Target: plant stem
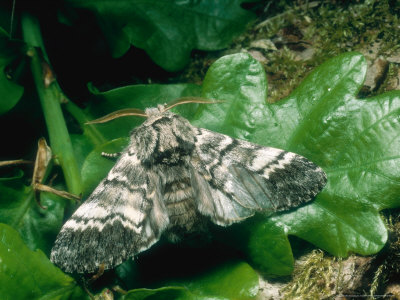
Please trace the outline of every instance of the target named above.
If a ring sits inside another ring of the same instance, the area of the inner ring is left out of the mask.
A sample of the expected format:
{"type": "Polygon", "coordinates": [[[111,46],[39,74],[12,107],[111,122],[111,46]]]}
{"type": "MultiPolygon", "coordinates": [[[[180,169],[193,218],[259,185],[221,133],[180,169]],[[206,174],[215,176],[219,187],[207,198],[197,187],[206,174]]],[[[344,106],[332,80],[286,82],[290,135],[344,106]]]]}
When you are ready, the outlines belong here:
{"type": "Polygon", "coordinates": [[[28,51],[28,55],[31,56],[31,70],[43,111],[49,135],[51,148],[56,159],[62,168],[67,186],[69,192],[78,195],[82,194],[82,187],[80,174],[67,128],[61,108],[61,102],[65,97],[55,79],[48,64],[48,59],[43,42],[38,21],[34,16],[26,13],[22,15],[22,28],[24,40],[31,47],[28,51]]]}

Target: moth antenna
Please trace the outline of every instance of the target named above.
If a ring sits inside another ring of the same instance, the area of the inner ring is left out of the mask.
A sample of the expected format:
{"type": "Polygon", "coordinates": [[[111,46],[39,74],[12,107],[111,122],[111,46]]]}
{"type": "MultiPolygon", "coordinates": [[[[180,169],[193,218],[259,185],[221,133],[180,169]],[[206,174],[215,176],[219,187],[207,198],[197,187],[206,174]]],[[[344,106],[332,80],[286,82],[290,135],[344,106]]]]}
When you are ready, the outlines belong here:
{"type": "Polygon", "coordinates": [[[86,124],[94,124],[105,123],[112,120],[122,117],[129,116],[134,116],[147,117],[147,115],[143,110],[137,109],[131,109],[127,108],[129,109],[124,109],[118,110],[99,118],[85,123],[86,124]]]}
{"type": "Polygon", "coordinates": [[[176,106],[183,104],[194,103],[208,104],[221,103],[226,102],[221,100],[216,100],[214,99],[212,100],[199,97],[181,97],[166,104],[164,110],[164,112],[171,109],[176,106]]]}

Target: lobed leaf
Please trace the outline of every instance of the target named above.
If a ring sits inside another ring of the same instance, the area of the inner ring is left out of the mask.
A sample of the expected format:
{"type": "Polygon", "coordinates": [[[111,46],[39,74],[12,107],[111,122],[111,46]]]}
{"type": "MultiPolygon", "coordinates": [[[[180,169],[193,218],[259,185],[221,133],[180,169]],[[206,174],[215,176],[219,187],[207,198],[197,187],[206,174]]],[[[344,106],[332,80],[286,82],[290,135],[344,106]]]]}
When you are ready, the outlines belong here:
{"type": "Polygon", "coordinates": [[[244,30],[246,25],[256,16],[240,7],[243,0],[204,1],[136,0],[122,0],[116,1],[100,0],[94,1],[68,0],[65,5],[70,8],[91,10],[96,16],[99,24],[111,48],[114,57],[122,56],[129,48],[131,44],[146,51],[153,61],[168,71],[176,71],[181,69],[188,63],[190,54],[193,49],[206,50],[216,50],[226,47],[232,40],[236,36],[244,30]]]}
{"type": "MultiPolygon", "coordinates": [[[[299,153],[321,166],[328,174],[328,184],[314,202],[292,212],[273,217],[254,226],[254,239],[261,238],[260,230],[273,222],[284,229],[284,232],[298,236],[335,255],[346,256],[351,252],[367,255],[375,253],[383,247],[387,238],[387,231],[379,215],[379,209],[399,207],[399,166],[400,162],[398,152],[400,140],[399,134],[400,93],[396,91],[368,99],[357,99],[355,95],[362,85],[366,71],[366,63],[364,57],[357,53],[346,53],[328,61],[313,71],[290,96],[275,104],[261,106],[264,96],[265,87],[260,86],[258,93],[254,92],[249,100],[249,106],[254,102],[256,107],[255,118],[245,118],[240,122],[238,117],[231,117],[228,109],[220,109],[216,115],[226,123],[231,122],[230,134],[237,137],[245,136],[248,140],[264,145],[272,146],[299,153]],[[249,122],[254,125],[254,129],[248,126],[249,122]]],[[[235,85],[235,73],[231,71],[218,85],[231,92],[231,98],[242,99],[242,85],[246,86],[249,82],[244,82],[240,85],[235,85]]],[[[215,108],[206,107],[203,114],[197,116],[196,125],[223,132],[225,129],[216,127],[210,115],[215,108]]],[[[221,63],[222,58],[208,71],[217,74],[206,74],[208,78],[235,69],[235,65],[221,63]]],[[[207,91],[203,96],[224,97],[224,92],[217,93],[208,88],[206,79],[203,89],[207,91]]],[[[275,261],[270,260],[260,264],[259,269],[269,272],[275,261]]],[[[255,61],[250,57],[240,54],[242,61],[236,65],[240,68],[247,60],[249,65],[255,61]]],[[[272,245],[276,242],[272,239],[270,243],[266,242],[263,246],[274,251],[272,245]]],[[[250,83],[261,81],[264,75],[260,73],[258,81],[251,78],[250,83]]],[[[252,261],[256,259],[249,251],[252,261]]],[[[225,57],[224,61],[235,61],[225,57]]],[[[254,67],[248,72],[253,75],[254,67]]],[[[281,252],[274,255],[278,258],[281,252]]]]}

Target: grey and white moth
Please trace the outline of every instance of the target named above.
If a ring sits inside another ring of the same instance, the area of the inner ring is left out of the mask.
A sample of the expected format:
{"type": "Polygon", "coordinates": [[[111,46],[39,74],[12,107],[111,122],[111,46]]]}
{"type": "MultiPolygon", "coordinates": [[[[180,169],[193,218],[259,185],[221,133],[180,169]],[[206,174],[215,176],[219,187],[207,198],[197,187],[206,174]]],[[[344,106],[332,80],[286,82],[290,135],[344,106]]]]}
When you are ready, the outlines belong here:
{"type": "Polygon", "coordinates": [[[106,269],[112,268],[133,256],[147,249],[157,242],[163,233],[173,239],[187,232],[198,230],[202,220],[207,219],[218,225],[225,226],[244,220],[259,211],[270,214],[274,212],[290,209],[313,199],[326,183],[326,176],[322,169],[302,156],[275,148],[265,147],[193,126],[184,118],[167,110],[171,107],[160,105],[155,108],[149,108],[141,114],[147,116],[147,120],[131,132],[129,144],[121,154],[115,165],[90,196],[74,213],[61,229],[51,253],[51,260],[67,272],[89,273],[97,271],[100,266],[106,269]]]}

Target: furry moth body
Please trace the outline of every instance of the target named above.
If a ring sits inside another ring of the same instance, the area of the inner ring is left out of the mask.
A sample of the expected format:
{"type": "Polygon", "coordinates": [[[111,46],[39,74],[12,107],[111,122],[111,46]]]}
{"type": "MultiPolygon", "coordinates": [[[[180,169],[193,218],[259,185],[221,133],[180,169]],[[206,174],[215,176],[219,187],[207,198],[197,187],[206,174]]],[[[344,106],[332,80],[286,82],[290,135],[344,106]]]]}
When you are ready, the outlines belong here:
{"type": "Polygon", "coordinates": [[[76,211],[61,229],[51,253],[51,260],[67,272],[89,273],[97,271],[101,264],[106,269],[112,268],[133,256],[145,250],[158,241],[162,232],[173,237],[181,233],[197,230],[202,219],[207,218],[217,225],[226,226],[250,217],[257,211],[271,213],[289,209],[311,200],[322,189],[326,182],[326,176],[322,169],[302,156],[275,148],[265,147],[193,126],[184,118],[166,110],[164,106],[160,105],[156,108],[146,109],[147,120],[131,132],[130,143],[120,156],[115,165],[90,196],[76,211]]]}

